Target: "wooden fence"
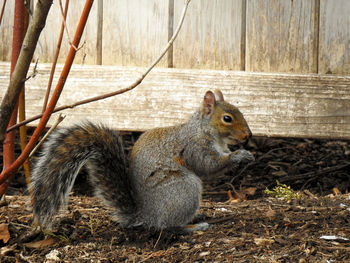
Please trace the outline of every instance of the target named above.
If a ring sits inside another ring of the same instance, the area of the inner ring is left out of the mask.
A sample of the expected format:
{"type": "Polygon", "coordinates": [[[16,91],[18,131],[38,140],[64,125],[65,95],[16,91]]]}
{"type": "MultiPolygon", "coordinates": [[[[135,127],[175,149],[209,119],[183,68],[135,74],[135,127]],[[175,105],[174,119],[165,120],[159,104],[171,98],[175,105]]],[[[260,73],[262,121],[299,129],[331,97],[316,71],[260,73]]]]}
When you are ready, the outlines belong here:
{"type": "MultiPolygon", "coordinates": [[[[168,57],[161,62],[160,66],[167,67],[199,69],[240,70],[259,72],[320,73],[331,74],[350,74],[350,0],[192,0],[183,28],[168,57]]],[[[157,56],[173,31],[179,18],[183,6],[184,0],[95,0],[83,38],[84,45],[77,57],[76,63],[128,66],[146,66],[157,56]]],[[[36,55],[40,62],[51,62],[55,49],[62,17],[58,2],[54,0],[36,55]]],[[[8,1],[3,22],[0,27],[0,60],[9,62],[12,36],[14,1],[8,1]]],[[[70,1],[67,23],[71,39],[85,1],[70,1]]],[[[64,60],[69,48],[69,42],[66,34],[59,62],[64,60]]],[[[4,0],[0,0],[1,5],[4,0]]]]}
{"type": "MultiPolygon", "coordinates": [[[[129,94],[92,104],[70,111],[72,122],[88,117],[96,117],[120,129],[139,130],[181,122],[196,107],[204,91],[211,88],[222,88],[227,95],[228,100],[238,104],[246,115],[254,133],[258,135],[350,138],[350,76],[350,44],[350,0],[192,0],[182,29],[173,47],[145,83],[129,94]]],[[[62,97],[61,104],[65,104],[127,85],[138,76],[130,73],[142,70],[128,67],[143,67],[149,65],[165,45],[177,24],[184,2],[183,0],[95,0],[82,40],[83,44],[76,57],[75,63],[81,65],[74,67],[66,88],[67,95],[62,97]]],[[[45,28],[41,36],[35,56],[41,62],[51,62],[53,57],[62,17],[57,0],[54,0],[45,28]]],[[[11,49],[14,1],[7,1],[4,18],[0,28],[0,60],[9,62],[11,49]]],[[[29,116],[39,112],[46,83],[48,65],[42,65],[37,79],[28,82],[27,87],[30,92],[27,98],[36,95],[27,105],[29,116]]],[[[70,38],[72,38],[85,1],[70,1],[67,23],[70,38]]],[[[8,74],[7,63],[2,63],[0,69],[0,99],[7,86],[8,74]]],[[[63,62],[69,50],[69,39],[65,34],[59,62],[63,62]]]]}

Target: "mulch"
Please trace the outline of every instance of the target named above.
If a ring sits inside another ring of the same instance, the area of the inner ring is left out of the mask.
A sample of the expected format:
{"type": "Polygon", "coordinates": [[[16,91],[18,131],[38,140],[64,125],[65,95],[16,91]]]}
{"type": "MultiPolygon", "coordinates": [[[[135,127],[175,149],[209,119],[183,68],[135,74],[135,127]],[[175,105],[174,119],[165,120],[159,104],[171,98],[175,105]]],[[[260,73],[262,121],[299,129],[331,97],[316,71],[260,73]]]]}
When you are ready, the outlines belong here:
{"type": "MultiPolygon", "coordinates": [[[[91,191],[82,173],[77,183],[69,202],[68,208],[57,216],[54,230],[50,232],[43,232],[32,226],[31,205],[19,174],[9,190],[6,200],[0,207],[0,262],[200,262],[350,262],[350,197],[349,193],[350,159],[350,142],[343,140],[332,140],[254,137],[246,147],[254,154],[256,161],[244,167],[235,167],[232,172],[225,175],[204,179],[203,199],[198,220],[210,223],[210,229],[206,231],[197,231],[191,234],[176,233],[169,231],[158,232],[151,229],[123,229],[111,220],[108,209],[97,199],[89,195],[91,191]],[[277,183],[288,186],[291,192],[299,193],[298,198],[285,199],[266,194],[266,189],[273,191],[277,183]]],[[[138,134],[124,133],[129,150],[138,134]]]]}

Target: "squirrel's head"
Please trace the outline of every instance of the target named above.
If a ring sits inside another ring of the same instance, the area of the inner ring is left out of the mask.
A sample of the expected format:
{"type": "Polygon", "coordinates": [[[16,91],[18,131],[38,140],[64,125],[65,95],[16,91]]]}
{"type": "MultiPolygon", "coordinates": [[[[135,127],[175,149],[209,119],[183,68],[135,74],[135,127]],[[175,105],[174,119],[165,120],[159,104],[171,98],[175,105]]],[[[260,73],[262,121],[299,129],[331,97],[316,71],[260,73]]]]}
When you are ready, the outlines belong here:
{"type": "Polygon", "coordinates": [[[227,144],[235,145],[238,143],[244,142],[251,137],[252,134],[246,121],[242,114],[238,108],[224,101],[223,93],[219,90],[215,90],[214,92],[210,91],[207,91],[204,97],[202,105],[201,113],[203,118],[209,119],[210,125],[215,131],[219,137],[227,144]]]}

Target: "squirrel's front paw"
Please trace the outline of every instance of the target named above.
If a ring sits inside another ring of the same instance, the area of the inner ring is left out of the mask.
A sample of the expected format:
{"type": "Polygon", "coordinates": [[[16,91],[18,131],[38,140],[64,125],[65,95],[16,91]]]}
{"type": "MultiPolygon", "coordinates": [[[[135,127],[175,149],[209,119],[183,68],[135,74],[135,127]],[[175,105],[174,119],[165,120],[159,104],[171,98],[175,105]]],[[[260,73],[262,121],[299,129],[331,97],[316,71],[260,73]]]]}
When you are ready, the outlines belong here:
{"type": "Polygon", "coordinates": [[[248,150],[240,149],[242,150],[238,150],[233,153],[234,158],[239,162],[244,163],[249,163],[254,161],[255,159],[251,152],[247,151],[248,150]]]}

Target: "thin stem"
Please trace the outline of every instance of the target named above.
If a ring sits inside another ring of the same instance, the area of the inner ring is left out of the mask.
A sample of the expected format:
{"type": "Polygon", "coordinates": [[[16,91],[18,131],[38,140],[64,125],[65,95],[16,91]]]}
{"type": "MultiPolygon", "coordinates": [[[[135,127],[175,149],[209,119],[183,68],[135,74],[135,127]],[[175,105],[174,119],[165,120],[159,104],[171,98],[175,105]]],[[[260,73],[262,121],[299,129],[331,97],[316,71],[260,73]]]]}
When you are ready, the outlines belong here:
{"type": "MultiPolygon", "coordinates": [[[[67,78],[74,59],[75,58],[76,50],[71,46],[68,54],[63,68],[58,82],[47,107],[41,119],[30,140],[25,148],[17,159],[10,167],[3,171],[0,175],[0,185],[4,183],[23,163],[28,157],[30,153],[34,147],[46,125],[54,109],[62,91],[67,78]]],[[[74,46],[78,46],[90,12],[94,0],[86,0],[86,2],[79,22],[77,27],[73,41],[74,46]]]]}
{"type": "MultiPolygon", "coordinates": [[[[62,22],[59,37],[57,44],[55,55],[53,60],[49,78],[48,85],[45,96],[43,106],[42,112],[44,112],[46,109],[49,96],[51,89],[52,84],[55,71],[58,58],[60,51],[62,41],[63,37],[64,30],[67,13],[69,2],[69,0],[66,0],[65,4],[65,8],[62,17],[62,22]]],[[[61,0],[60,3],[61,5],[61,0]]]]}
{"type": "Polygon", "coordinates": [[[31,152],[29,156],[29,158],[31,158],[37,150],[42,144],[46,139],[57,127],[65,118],[67,116],[60,114],[59,114],[58,118],[57,118],[55,123],[54,124],[47,132],[35,147],[31,152]]]}
{"type": "Polygon", "coordinates": [[[0,26],[1,24],[3,16],[4,12],[4,11],[6,4],[7,0],[4,0],[0,15],[0,26]]]}
{"type": "Polygon", "coordinates": [[[32,19],[26,35],[20,52],[19,57],[14,70],[11,77],[9,85],[0,105],[0,144],[2,144],[5,137],[7,127],[9,122],[10,116],[13,111],[18,100],[18,98],[21,88],[25,81],[28,70],[41,32],[44,27],[47,16],[52,3],[53,2],[49,0],[44,1],[37,1],[36,8],[32,19]]]}

